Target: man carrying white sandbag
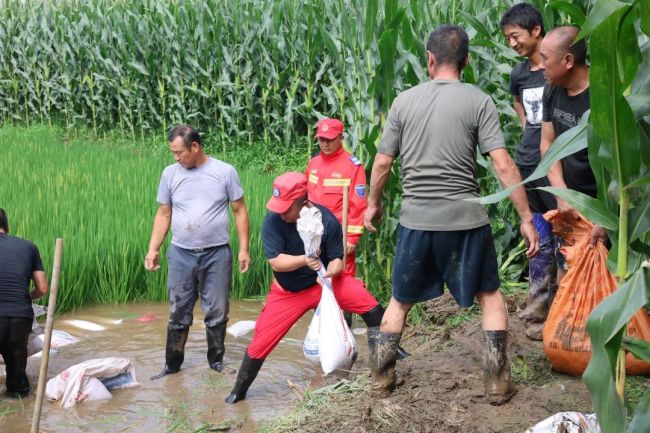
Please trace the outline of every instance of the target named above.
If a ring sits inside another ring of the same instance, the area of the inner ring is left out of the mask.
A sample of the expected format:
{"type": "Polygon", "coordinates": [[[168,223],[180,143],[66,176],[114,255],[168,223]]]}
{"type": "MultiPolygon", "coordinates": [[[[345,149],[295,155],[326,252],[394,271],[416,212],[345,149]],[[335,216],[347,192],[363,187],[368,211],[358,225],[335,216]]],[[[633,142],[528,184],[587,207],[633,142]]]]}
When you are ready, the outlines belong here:
{"type": "Polygon", "coordinates": [[[323,276],[332,278],[334,296],[342,309],[361,315],[367,326],[379,326],[382,316],[373,312],[379,303],[366,289],[364,283],[347,274],[343,274],[343,254],[341,226],[334,215],[324,207],[307,201],[307,178],[303,173],[289,172],[281,175],[274,181],[272,197],[267,204],[269,211],[262,226],[262,240],[266,256],[272,268],[275,277],[260,316],[256,323],[254,337],[246,351],[233,389],[226,399],[226,403],[235,403],[245,398],[247,391],[257,375],[265,359],[294,324],[308,311],[316,308],[320,301],[322,288],[317,282],[317,270],[322,262],[327,270],[323,276]],[[296,222],[303,206],[311,207],[316,206],[321,212],[324,229],[320,245],[320,257],[307,257],[304,244],[297,230],[296,222]]]}

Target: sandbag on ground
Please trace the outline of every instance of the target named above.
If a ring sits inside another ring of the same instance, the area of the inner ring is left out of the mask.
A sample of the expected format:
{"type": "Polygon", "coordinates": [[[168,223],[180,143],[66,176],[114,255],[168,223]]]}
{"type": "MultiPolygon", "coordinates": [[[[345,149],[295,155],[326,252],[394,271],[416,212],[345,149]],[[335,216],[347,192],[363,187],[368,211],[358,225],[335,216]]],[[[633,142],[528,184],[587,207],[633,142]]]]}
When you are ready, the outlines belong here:
{"type": "Polygon", "coordinates": [[[60,405],[64,408],[69,408],[74,406],[78,403],[88,399],[98,399],[105,398],[106,389],[129,388],[140,385],[136,379],[135,370],[130,360],[123,358],[110,357],[106,358],[89,360],[73,366],[65,370],[47,382],[45,394],[49,400],[60,401],[60,405]],[[91,378],[95,378],[102,382],[101,386],[91,378]]]}
{"type": "MultiPolygon", "coordinates": [[[[552,224],[553,230],[564,242],[562,249],[568,264],[568,270],[561,282],[545,323],[543,333],[544,349],[553,368],[558,371],[574,375],[583,375],[591,357],[591,343],[586,327],[588,316],[599,303],[617,289],[618,285],[616,279],[607,269],[608,249],[599,241],[593,248],[589,244],[593,224],[582,217],[574,223],[567,222],[562,214],[555,210],[546,213],[544,217],[552,224]]],[[[627,335],[650,342],[650,317],[645,308],[641,308],[632,318],[627,327],[627,335]]],[[[650,374],[650,364],[635,358],[632,354],[628,353],[626,357],[626,370],[628,374],[650,374]]]]}

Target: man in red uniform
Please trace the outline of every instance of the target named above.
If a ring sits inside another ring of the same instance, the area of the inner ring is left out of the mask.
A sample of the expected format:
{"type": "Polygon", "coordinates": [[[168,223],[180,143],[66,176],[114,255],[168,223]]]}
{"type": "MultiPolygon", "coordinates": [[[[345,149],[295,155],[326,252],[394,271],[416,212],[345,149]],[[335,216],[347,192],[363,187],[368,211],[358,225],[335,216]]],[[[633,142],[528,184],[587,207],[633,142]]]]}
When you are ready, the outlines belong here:
{"type": "Polygon", "coordinates": [[[344,125],[339,119],[323,118],[316,125],[317,130],[316,135],[321,150],[319,154],[312,158],[307,166],[306,173],[308,177],[308,194],[309,200],[327,207],[336,217],[341,224],[343,217],[343,188],[348,188],[348,226],[343,228],[346,238],[345,249],[346,255],[345,272],[353,276],[356,274],[355,249],[363,232],[363,219],[366,206],[366,176],[364,167],[359,159],[344,150],[342,145],[343,139],[344,125]]]}
{"type": "Polygon", "coordinates": [[[360,315],[368,327],[379,326],[384,310],[366,288],[362,281],[343,272],[343,241],[341,227],[333,214],[324,206],[307,200],[307,178],[303,173],[289,172],[281,175],[273,183],[273,195],[266,205],[269,210],[262,227],[262,242],[266,257],[273,271],[274,278],[263,308],[256,323],[254,336],[244,355],[233,389],[226,399],[227,403],[232,404],[244,399],[249,388],[267,357],[293,325],[308,311],[316,308],[320,301],[322,288],[317,282],[317,272],[321,260],[326,270],[325,277],[332,277],[333,292],[337,302],[342,308],[360,315]],[[296,225],[301,208],[316,206],[321,212],[324,229],[319,250],[319,257],[308,257],[305,253],[304,243],[300,237],[296,225]]]}
{"type": "MultiPolygon", "coordinates": [[[[364,231],[363,220],[367,205],[366,198],[366,176],[364,166],[358,158],[343,149],[343,139],[344,125],[340,120],[331,118],[324,118],[316,123],[317,130],[316,134],[321,152],[312,158],[307,166],[306,173],[308,180],[308,200],[324,206],[334,214],[339,223],[343,224],[343,189],[348,188],[348,212],[347,229],[343,226],[343,236],[345,236],[345,249],[346,257],[344,274],[355,277],[356,272],[355,249],[364,231]]],[[[398,359],[402,359],[410,355],[400,346],[398,350],[398,359]]],[[[351,314],[347,311],[343,311],[347,322],[351,327],[351,314]]],[[[384,310],[382,306],[377,305],[377,314],[383,315],[384,310]]]]}

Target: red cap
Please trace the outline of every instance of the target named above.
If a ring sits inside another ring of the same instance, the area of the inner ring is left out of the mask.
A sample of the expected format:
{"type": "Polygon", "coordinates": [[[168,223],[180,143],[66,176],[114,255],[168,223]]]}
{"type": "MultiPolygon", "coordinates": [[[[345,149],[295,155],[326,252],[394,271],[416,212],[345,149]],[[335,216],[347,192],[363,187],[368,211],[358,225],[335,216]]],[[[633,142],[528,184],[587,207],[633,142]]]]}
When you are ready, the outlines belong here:
{"type": "Polygon", "coordinates": [[[281,214],[288,210],[295,200],[303,196],[307,195],[307,179],[304,173],[294,172],[286,172],[276,178],[273,184],[273,195],[267,203],[267,207],[270,211],[281,214]]]}
{"type": "Polygon", "coordinates": [[[335,138],[343,133],[344,129],[344,125],[340,120],[331,118],[324,118],[316,123],[317,132],[315,136],[318,138],[321,137],[330,140],[335,138]]]}

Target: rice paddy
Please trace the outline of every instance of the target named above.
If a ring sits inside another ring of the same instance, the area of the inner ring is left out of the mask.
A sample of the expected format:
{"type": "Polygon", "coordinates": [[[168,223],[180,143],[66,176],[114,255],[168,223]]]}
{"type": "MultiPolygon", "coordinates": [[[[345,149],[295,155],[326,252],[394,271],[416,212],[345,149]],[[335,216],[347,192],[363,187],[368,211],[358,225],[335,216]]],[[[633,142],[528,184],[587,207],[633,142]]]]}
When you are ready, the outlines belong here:
{"type": "MultiPolygon", "coordinates": [[[[64,140],[56,129],[45,126],[28,128],[0,128],[0,151],[4,155],[0,162],[0,207],[7,209],[11,234],[32,240],[39,248],[49,276],[53,258],[54,240],[58,237],[65,238],[64,256],[58,301],[60,310],[73,309],[89,303],[116,303],[141,300],[166,301],[166,260],[162,260],[163,267],[156,273],[145,272],[142,262],[148,245],[156,205],[155,196],[162,169],[173,161],[163,140],[158,149],[118,145],[86,139],[64,140]]],[[[264,294],[268,288],[270,272],[261,248],[260,227],[266,211],[265,206],[274,175],[238,167],[251,220],[251,254],[254,264],[247,274],[234,273],[233,298],[239,298],[264,294]]],[[[236,252],[239,244],[232,224],[231,245],[236,252]]]]}

